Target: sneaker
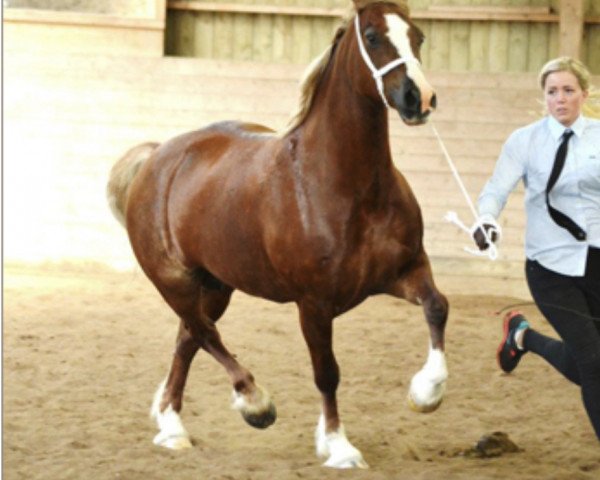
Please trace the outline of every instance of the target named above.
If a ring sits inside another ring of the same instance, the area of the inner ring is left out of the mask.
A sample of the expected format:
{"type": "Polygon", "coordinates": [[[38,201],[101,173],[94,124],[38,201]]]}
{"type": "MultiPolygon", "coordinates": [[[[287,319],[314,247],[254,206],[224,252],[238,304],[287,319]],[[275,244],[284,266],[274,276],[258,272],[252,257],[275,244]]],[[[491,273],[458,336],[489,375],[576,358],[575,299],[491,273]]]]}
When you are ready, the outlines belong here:
{"type": "Polygon", "coordinates": [[[529,327],[529,324],[520,312],[516,311],[511,311],[505,316],[503,325],[504,333],[503,339],[498,348],[497,353],[497,360],[500,367],[504,372],[509,373],[515,369],[519,362],[525,351],[518,349],[515,340],[515,335],[518,331],[529,327]]]}

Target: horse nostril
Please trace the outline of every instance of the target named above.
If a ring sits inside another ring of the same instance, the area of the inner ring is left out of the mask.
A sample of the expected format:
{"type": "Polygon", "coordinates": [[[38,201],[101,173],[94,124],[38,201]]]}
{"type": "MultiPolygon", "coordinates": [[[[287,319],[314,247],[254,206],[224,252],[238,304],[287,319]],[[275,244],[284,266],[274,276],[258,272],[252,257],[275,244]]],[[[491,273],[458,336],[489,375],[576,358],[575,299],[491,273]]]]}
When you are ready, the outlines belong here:
{"type": "Polygon", "coordinates": [[[433,94],[430,101],[430,105],[432,109],[435,109],[437,106],[437,98],[436,94],[433,94]]]}
{"type": "Polygon", "coordinates": [[[414,110],[418,107],[420,100],[419,92],[412,89],[409,89],[405,94],[404,98],[405,106],[410,109],[414,110]]]}

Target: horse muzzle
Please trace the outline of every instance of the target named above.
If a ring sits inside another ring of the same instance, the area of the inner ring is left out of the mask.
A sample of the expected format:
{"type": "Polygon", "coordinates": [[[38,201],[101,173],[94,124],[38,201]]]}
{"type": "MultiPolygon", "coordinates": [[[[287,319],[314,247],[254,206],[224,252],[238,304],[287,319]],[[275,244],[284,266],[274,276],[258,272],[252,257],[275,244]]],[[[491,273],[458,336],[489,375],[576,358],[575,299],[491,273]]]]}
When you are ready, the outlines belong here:
{"type": "Polygon", "coordinates": [[[406,78],[402,83],[400,87],[391,92],[391,104],[399,113],[403,121],[408,125],[420,125],[425,123],[433,110],[435,110],[437,103],[437,97],[433,91],[427,92],[422,92],[412,79],[406,78]]]}

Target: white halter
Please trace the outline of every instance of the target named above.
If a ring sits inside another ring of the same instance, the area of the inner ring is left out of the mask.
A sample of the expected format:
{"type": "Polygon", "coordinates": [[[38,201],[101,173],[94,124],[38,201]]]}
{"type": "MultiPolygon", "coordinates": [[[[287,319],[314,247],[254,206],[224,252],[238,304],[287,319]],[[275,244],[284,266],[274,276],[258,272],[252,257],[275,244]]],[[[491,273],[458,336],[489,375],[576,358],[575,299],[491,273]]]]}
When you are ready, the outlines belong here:
{"type": "Polygon", "coordinates": [[[414,62],[419,63],[419,61],[416,57],[412,56],[404,58],[400,57],[390,62],[386,65],[379,69],[377,69],[370,59],[363,42],[360,27],[359,17],[358,13],[355,17],[355,28],[360,52],[366,64],[372,73],[376,83],[378,91],[386,107],[389,108],[389,105],[385,96],[384,91],[383,76],[385,75],[395,68],[408,62],[414,62]]]}

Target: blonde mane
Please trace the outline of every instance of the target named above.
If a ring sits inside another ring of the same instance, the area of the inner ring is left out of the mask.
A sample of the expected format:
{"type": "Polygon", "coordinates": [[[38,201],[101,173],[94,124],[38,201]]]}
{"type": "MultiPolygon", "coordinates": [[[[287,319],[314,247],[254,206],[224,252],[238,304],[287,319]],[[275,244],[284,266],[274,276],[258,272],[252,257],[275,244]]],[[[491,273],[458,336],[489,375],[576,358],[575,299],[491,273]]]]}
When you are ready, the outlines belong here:
{"type": "Polygon", "coordinates": [[[332,51],[335,44],[331,44],[317,57],[311,62],[305,71],[300,82],[300,100],[297,108],[291,117],[286,128],[282,133],[282,137],[286,135],[303,123],[313,103],[315,93],[317,87],[330,60],[332,51]]]}
{"type": "Polygon", "coordinates": [[[298,106],[292,115],[285,130],[280,135],[285,136],[302,124],[306,118],[312,106],[317,87],[321,80],[324,72],[331,59],[333,51],[341,37],[348,27],[348,25],[356,13],[371,4],[378,3],[386,3],[393,4],[398,7],[403,15],[409,16],[409,8],[405,1],[401,0],[355,0],[354,5],[343,20],[341,25],[336,33],[332,43],[318,56],[310,63],[304,72],[300,84],[300,98],[298,106]]]}

